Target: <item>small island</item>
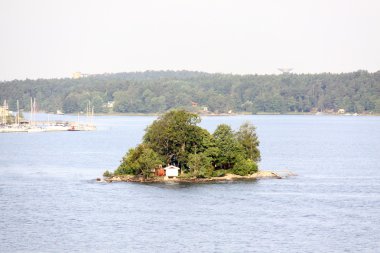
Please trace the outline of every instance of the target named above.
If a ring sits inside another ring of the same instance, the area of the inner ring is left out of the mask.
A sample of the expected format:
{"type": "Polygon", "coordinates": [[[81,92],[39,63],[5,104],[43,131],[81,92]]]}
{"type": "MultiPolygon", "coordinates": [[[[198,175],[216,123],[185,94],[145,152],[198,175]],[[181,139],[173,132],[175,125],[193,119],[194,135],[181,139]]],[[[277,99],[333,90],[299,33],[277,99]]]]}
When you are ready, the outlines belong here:
{"type": "Polygon", "coordinates": [[[186,182],[202,182],[236,180],[249,180],[261,178],[281,178],[276,173],[265,171],[259,171],[257,164],[260,160],[259,142],[255,126],[248,122],[241,125],[238,131],[234,132],[229,125],[220,124],[212,134],[198,125],[201,121],[199,115],[183,110],[172,110],[162,115],[147,128],[141,144],[129,150],[123,158],[120,165],[113,173],[106,171],[103,176],[106,182],[122,181],[129,182],[161,182],[165,181],[186,182]]]}

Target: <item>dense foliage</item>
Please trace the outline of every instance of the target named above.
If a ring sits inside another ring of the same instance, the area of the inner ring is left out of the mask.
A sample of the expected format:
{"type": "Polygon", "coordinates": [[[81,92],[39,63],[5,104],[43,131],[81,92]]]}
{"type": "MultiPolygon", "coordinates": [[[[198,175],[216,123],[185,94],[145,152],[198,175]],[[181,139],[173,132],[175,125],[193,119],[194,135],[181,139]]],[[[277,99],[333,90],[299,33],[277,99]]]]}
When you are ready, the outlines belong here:
{"type": "Polygon", "coordinates": [[[117,174],[141,175],[148,177],[152,175],[152,169],[171,164],[180,167],[183,174],[198,177],[223,176],[227,173],[232,173],[240,175],[244,175],[251,174],[257,171],[257,163],[260,159],[260,153],[258,149],[259,143],[254,126],[250,123],[246,123],[242,125],[238,132],[235,133],[230,126],[223,124],[218,126],[212,135],[206,130],[198,126],[200,119],[198,115],[184,110],[174,110],[162,115],[147,128],[143,139],[143,143],[134,148],[130,149],[124,157],[121,164],[115,172],[117,174]]]}
{"type": "Polygon", "coordinates": [[[371,74],[366,71],[359,71],[351,73],[333,74],[329,73],[317,74],[248,75],[213,74],[185,71],[148,71],[146,72],[94,75],[78,79],[46,79],[0,82],[0,102],[6,98],[13,110],[16,106],[16,99],[20,100],[21,108],[29,109],[30,97],[36,97],[39,104],[39,109],[50,111],[63,110],[67,113],[84,111],[89,100],[95,108],[95,112],[107,112],[111,110],[118,112],[133,112],[137,113],[162,112],[175,108],[185,108],[190,109],[193,101],[200,107],[206,107],[213,112],[243,111],[251,113],[264,112],[306,112],[344,109],[349,112],[380,112],[380,71],[371,74]],[[109,101],[115,101],[113,109],[106,108],[105,104],[109,101]]]}

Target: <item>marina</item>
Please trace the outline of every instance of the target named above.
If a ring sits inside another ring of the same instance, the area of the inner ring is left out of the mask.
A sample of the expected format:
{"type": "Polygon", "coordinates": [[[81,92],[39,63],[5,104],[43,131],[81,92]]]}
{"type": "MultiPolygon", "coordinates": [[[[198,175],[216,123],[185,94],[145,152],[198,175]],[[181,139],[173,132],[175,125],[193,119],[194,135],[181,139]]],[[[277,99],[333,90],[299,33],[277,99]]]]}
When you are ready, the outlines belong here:
{"type": "Polygon", "coordinates": [[[69,131],[92,131],[96,130],[96,126],[92,124],[78,124],[75,122],[67,122],[62,125],[62,124],[55,122],[49,124],[45,124],[42,122],[38,122],[38,124],[34,125],[28,125],[30,124],[24,125],[1,125],[0,128],[0,133],[19,133],[24,132],[31,133],[46,132],[69,131]]]}
{"type": "MultiPolygon", "coordinates": [[[[0,107],[1,122],[0,123],[0,133],[35,133],[46,132],[69,131],[93,131],[97,129],[93,122],[94,112],[93,106],[92,109],[89,102],[86,109],[86,115],[80,117],[79,112],[77,116],[77,122],[73,121],[55,120],[51,121],[49,113],[47,116],[47,121],[40,120],[36,120],[37,107],[36,106],[36,99],[31,98],[29,119],[27,120],[22,117],[20,113],[19,104],[17,100],[17,112],[13,112],[9,110],[9,106],[6,100],[4,100],[3,106],[0,107]],[[85,118],[81,120],[81,118],[85,118]]],[[[58,110],[56,115],[65,115],[58,110]]]]}

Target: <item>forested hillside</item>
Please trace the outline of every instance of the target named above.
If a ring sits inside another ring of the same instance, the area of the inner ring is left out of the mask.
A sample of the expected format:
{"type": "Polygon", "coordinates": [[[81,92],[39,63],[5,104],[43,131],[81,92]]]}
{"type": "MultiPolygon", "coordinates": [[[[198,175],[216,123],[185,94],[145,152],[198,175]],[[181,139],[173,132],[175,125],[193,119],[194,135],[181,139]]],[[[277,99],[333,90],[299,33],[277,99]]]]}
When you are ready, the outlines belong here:
{"type": "Polygon", "coordinates": [[[184,71],[148,71],[144,72],[94,75],[77,79],[46,79],[0,82],[0,101],[6,99],[13,110],[16,106],[16,100],[20,100],[20,108],[29,109],[30,97],[36,97],[38,104],[38,109],[53,112],[59,109],[69,113],[85,110],[87,104],[90,100],[95,108],[95,112],[134,112],[139,113],[162,112],[172,108],[190,108],[196,104],[201,108],[206,106],[209,111],[222,113],[228,111],[257,113],[258,112],[302,112],[336,110],[342,108],[349,112],[380,112],[380,71],[371,74],[366,71],[359,71],[351,73],[333,74],[328,73],[318,74],[247,75],[218,74],[184,71]],[[105,106],[108,101],[114,101],[113,109],[105,106]]]}

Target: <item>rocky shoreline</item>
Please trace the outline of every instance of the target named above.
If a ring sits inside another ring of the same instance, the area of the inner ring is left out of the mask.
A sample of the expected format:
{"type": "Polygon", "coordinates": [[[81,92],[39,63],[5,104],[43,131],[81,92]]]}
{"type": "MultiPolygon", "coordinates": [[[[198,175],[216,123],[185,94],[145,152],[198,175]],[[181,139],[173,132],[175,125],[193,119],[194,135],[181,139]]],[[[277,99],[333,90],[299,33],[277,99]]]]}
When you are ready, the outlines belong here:
{"type": "Polygon", "coordinates": [[[104,177],[103,179],[97,179],[97,181],[104,181],[109,183],[116,182],[126,182],[149,183],[171,182],[186,183],[197,183],[218,182],[231,181],[246,180],[269,179],[269,178],[276,179],[280,179],[285,178],[291,176],[295,176],[295,174],[289,171],[274,172],[270,171],[260,171],[250,175],[245,176],[241,176],[233,174],[228,174],[222,177],[199,178],[191,177],[192,178],[186,177],[182,177],[180,176],[175,178],[169,179],[162,177],[155,177],[147,179],[138,176],[128,175],[116,175],[108,177],[104,177]]]}

